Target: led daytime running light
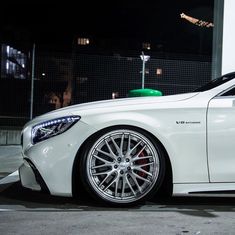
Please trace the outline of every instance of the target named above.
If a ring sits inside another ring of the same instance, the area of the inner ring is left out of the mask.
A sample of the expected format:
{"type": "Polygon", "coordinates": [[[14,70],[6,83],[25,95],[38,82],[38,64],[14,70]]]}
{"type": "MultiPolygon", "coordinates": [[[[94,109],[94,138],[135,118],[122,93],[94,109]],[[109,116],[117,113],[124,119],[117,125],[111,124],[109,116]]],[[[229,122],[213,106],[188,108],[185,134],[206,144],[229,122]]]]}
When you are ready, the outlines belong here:
{"type": "Polygon", "coordinates": [[[39,123],[41,124],[35,125],[32,129],[32,143],[35,144],[39,142],[52,137],[60,134],[64,132],[74,125],[76,122],[80,120],[80,116],[66,116],[61,118],[53,119],[45,122],[39,123]]]}

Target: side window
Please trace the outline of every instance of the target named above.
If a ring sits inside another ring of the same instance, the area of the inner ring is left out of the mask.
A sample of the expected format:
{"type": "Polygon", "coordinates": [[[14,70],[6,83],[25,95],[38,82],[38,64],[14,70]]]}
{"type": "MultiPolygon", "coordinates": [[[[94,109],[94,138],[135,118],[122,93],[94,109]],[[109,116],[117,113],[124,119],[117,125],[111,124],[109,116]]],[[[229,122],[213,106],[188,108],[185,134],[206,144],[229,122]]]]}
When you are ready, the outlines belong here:
{"type": "Polygon", "coordinates": [[[227,91],[220,96],[235,96],[235,87],[233,87],[233,88],[227,91]]]}

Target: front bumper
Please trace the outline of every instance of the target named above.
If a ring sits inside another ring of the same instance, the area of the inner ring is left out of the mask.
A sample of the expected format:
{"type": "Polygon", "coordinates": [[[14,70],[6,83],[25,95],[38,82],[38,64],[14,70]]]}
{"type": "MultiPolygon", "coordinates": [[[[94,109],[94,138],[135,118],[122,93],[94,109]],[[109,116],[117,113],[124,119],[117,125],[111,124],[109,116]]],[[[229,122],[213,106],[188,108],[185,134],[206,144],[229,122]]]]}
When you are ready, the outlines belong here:
{"type": "Polygon", "coordinates": [[[43,191],[41,192],[49,193],[48,187],[47,186],[40,174],[32,162],[28,159],[24,159],[24,163],[20,166],[19,171],[20,180],[23,187],[31,189],[37,191],[43,191]]]}
{"type": "Polygon", "coordinates": [[[24,187],[39,191],[46,191],[55,196],[72,196],[73,167],[79,148],[88,137],[96,131],[95,129],[86,124],[81,121],[78,123],[64,133],[33,145],[31,143],[31,130],[32,126],[27,126],[23,131],[23,145],[22,152],[24,160],[24,164],[20,167],[19,171],[21,182],[24,187]]]}

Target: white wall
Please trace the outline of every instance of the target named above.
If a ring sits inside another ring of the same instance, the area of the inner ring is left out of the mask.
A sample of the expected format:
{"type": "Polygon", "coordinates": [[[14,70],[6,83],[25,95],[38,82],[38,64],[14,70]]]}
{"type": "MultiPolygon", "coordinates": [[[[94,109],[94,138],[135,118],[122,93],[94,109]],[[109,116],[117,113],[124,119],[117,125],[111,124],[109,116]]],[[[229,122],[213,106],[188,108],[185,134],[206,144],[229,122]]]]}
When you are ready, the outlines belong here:
{"type": "Polygon", "coordinates": [[[223,32],[222,53],[222,75],[230,72],[234,72],[235,70],[235,0],[224,0],[224,13],[223,32]]]}

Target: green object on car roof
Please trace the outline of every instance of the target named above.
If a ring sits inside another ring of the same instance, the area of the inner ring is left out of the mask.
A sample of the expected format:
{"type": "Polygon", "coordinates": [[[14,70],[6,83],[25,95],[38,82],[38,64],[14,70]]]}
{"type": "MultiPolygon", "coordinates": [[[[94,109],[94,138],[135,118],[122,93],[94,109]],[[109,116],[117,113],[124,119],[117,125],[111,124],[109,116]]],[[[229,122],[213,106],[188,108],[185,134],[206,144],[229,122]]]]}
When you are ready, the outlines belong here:
{"type": "Polygon", "coordinates": [[[135,97],[150,96],[161,96],[163,95],[161,91],[157,90],[144,88],[145,89],[138,89],[130,90],[128,93],[128,97],[135,97]]]}

